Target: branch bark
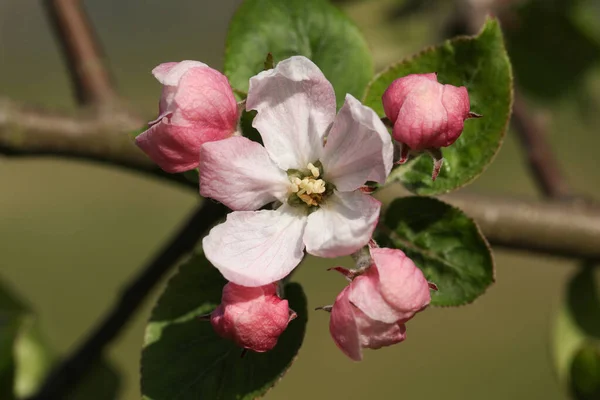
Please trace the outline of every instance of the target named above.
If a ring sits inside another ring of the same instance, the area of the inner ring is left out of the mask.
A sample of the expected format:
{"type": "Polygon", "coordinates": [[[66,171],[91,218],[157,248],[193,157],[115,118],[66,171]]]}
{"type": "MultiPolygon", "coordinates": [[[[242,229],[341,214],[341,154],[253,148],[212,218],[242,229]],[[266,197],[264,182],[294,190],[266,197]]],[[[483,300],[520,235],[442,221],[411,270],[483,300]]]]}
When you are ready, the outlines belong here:
{"type": "Polygon", "coordinates": [[[186,223],[170,241],[126,288],[119,300],[104,318],[98,322],[95,328],[78,348],[49,374],[38,393],[33,396],[28,400],[47,400],[68,398],[68,391],[74,386],[100,356],[104,348],[115,338],[146,298],[150,291],[173,265],[183,256],[191,252],[199,239],[215,222],[224,216],[226,211],[225,207],[210,201],[205,201],[193,214],[186,223]]]}
{"type": "Polygon", "coordinates": [[[459,193],[445,196],[441,196],[443,200],[463,210],[477,222],[485,236],[492,245],[511,249],[524,250],[550,255],[593,260],[600,260],[600,208],[580,203],[556,201],[530,201],[517,199],[466,194],[459,193]]]}
{"type": "Polygon", "coordinates": [[[109,113],[94,113],[87,111],[82,111],[74,115],[55,113],[21,105],[10,100],[0,98],[0,154],[11,157],[30,156],[44,156],[70,158],[97,162],[113,166],[117,166],[171,181],[193,185],[180,175],[167,174],[159,168],[140,150],[136,147],[131,139],[131,133],[141,128],[144,123],[137,117],[124,111],[109,113]]]}
{"type": "MultiPolygon", "coordinates": [[[[0,101],[0,153],[9,156],[63,156],[115,165],[184,185],[197,191],[197,184],[189,181],[179,174],[167,174],[159,169],[133,144],[128,132],[139,126],[140,121],[134,118],[129,119],[125,116],[97,117],[82,114],[72,117],[41,112],[6,101],[0,101]]],[[[593,205],[576,204],[554,201],[528,201],[512,199],[503,199],[487,196],[468,196],[460,193],[446,196],[445,200],[467,211],[481,225],[483,232],[492,244],[517,249],[527,249],[537,252],[580,258],[600,258],[600,207],[593,205]]]]}
{"type": "Polygon", "coordinates": [[[98,106],[111,105],[117,101],[117,95],[109,73],[105,66],[100,44],[96,38],[90,22],[79,0],[44,0],[44,5],[58,41],[65,57],[79,104],[100,105],[98,106]]]}
{"type": "Polygon", "coordinates": [[[572,191],[560,170],[558,160],[555,158],[550,145],[547,140],[546,133],[539,119],[532,115],[528,109],[522,98],[515,93],[512,122],[515,131],[520,139],[521,145],[526,154],[531,173],[541,193],[550,198],[559,199],[568,199],[572,198],[572,191]]]}
{"type": "MultiPolygon", "coordinates": [[[[539,119],[535,117],[521,96],[517,86],[515,89],[511,123],[520,141],[527,158],[530,170],[536,184],[543,195],[549,198],[567,200],[574,200],[575,197],[570,186],[562,174],[559,164],[553,153],[544,128],[539,119]]],[[[465,0],[459,3],[458,11],[452,25],[461,33],[474,34],[479,30],[488,14],[498,14],[504,23],[509,15],[506,10],[509,3],[492,0],[465,0]]],[[[510,22],[505,25],[511,26],[510,22]]]]}

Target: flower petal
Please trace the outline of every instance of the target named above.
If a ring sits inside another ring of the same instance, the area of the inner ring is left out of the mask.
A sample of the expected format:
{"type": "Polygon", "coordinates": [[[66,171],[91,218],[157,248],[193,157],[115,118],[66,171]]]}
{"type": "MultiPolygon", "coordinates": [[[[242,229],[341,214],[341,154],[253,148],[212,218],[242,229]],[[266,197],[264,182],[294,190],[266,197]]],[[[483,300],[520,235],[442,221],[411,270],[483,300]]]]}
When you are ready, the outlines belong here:
{"type": "Polygon", "coordinates": [[[308,163],[317,161],[321,156],[324,136],[334,119],[336,110],[335,94],[331,84],[316,65],[306,57],[294,56],[279,63],[275,68],[262,72],[251,78],[246,104],[247,110],[257,110],[259,114],[254,118],[253,125],[261,134],[265,147],[274,161],[284,170],[291,169],[305,169],[308,163]]]}
{"type": "Polygon", "coordinates": [[[362,351],[359,338],[357,325],[356,324],[354,314],[355,307],[350,303],[348,298],[349,292],[349,287],[347,285],[337,297],[331,311],[330,322],[329,327],[332,338],[340,350],[350,358],[355,361],[362,361],[362,351]]]}
{"type": "Polygon", "coordinates": [[[223,289],[222,303],[211,315],[211,323],[218,334],[226,338],[233,339],[239,346],[258,352],[268,351],[276,345],[278,338],[286,328],[290,320],[290,312],[287,300],[280,299],[276,292],[276,283],[258,287],[246,287],[229,282],[223,289]]]}
{"type": "Polygon", "coordinates": [[[418,87],[415,87],[405,99],[398,113],[397,118],[393,130],[393,137],[402,143],[406,144],[412,149],[418,151],[433,147],[437,147],[436,138],[439,132],[445,131],[447,122],[447,113],[441,102],[443,87],[444,86],[436,82],[424,80],[418,87]]]}
{"type": "Polygon", "coordinates": [[[393,307],[397,310],[403,313],[402,320],[406,321],[414,316],[415,313],[422,310],[430,303],[431,297],[428,283],[422,272],[401,250],[385,248],[375,248],[371,250],[371,255],[378,271],[379,279],[379,287],[382,297],[393,307]]]}
{"type": "Polygon", "coordinates": [[[406,328],[404,324],[399,322],[390,323],[390,324],[383,322],[374,320],[370,318],[364,313],[359,310],[355,310],[355,322],[357,326],[359,334],[359,339],[360,343],[363,348],[378,349],[385,346],[389,346],[403,341],[406,337],[406,328]]]}
{"type": "Polygon", "coordinates": [[[376,268],[370,267],[365,274],[359,276],[352,281],[350,288],[349,300],[370,318],[374,320],[383,322],[388,324],[397,322],[404,317],[403,313],[399,312],[387,303],[380,293],[379,284],[379,276],[376,268]]]}
{"type": "Polygon", "coordinates": [[[439,145],[444,147],[452,144],[460,135],[464,128],[464,122],[468,117],[470,109],[470,103],[468,93],[465,86],[457,87],[450,85],[443,85],[442,103],[447,113],[447,129],[443,141],[440,139],[439,145]]]}
{"type": "Polygon", "coordinates": [[[248,286],[261,286],[281,279],[288,275],[299,263],[303,257],[303,248],[302,237],[306,223],[306,218],[295,209],[285,204],[277,210],[245,211],[236,211],[229,214],[225,222],[214,227],[203,240],[203,248],[207,258],[223,275],[226,279],[239,285],[248,286]]]}
{"type": "Polygon", "coordinates": [[[228,80],[223,74],[216,70],[205,66],[206,67],[195,67],[188,70],[181,76],[177,90],[173,98],[173,102],[176,106],[171,121],[175,124],[185,125],[193,122],[196,130],[201,130],[205,136],[215,136],[214,140],[223,139],[223,132],[227,132],[228,136],[236,130],[238,111],[236,100],[228,80]]]}
{"type": "Polygon", "coordinates": [[[275,200],[284,201],[289,185],[289,180],[286,174],[273,163],[263,146],[244,137],[232,137],[220,141],[204,143],[200,150],[200,194],[205,197],[209,197],[222,203],[234,210],[255,210],[275,200]]]}
{"type": "Polygon", "coordinates": [[[377,200],[356,190],[355,192],[334,192],[318,210],[309,215],[308,221],[303,240],[308,253],[322,257],[335,257],[349,255],[368,243],[378,220],[381,203],[377,200]]]}
{"type": "Polygon", "coordinates": [[[382,102],[386,116],[393,123],[395,123],[401,108],[408,94],[417,87],[429,81],[437,82],[437,77],[436,73],[428,73],[424,74],[412,74],[395,80],[386,90],[382,96],[382,102]]]}
{"type": "Polygon", "coordinates": [[[322,160],[325,180],[333,183],[339,191],[352,191],[357,189],[370,179],[380,183],[384,183],[391,170],[393,162],[393,145],[388,131],[375,112],[370,108],[363,105],[351,95],[347,94],[344,104],[335,119],[327,139],[322,160]]]}
{"type": "Polygon", "coordinates": [[[165,79],[165,78],[172,69],[178,64],[180,63],[177,62],[165,62],[167,63],[162,63],[155,67],[152,71],[153,76],[154,76],[162,85],[165,79]]]}
{"type": "Polygon", "coordinates": [[[178,173],[196,168],[199,161],[198,150],[204,139],[202,135],[187,127],[178,126],[170,124],[167,117],[163,117],[159,122],[153,125],[146,131],[136,137],[135,142],[149,157],[165,171],[171,173],[178,173]]]}
{"type": "Polygon", "coordinates": [[[207,67],[207,65],[201,62],[189,60],[185,60],[180,62],[173,62],[163,63],[159,65],[152,70],[152,73],[161,84],[171,86],[177,86],[182,76],[190,69],[196,67],[207,67]]]}

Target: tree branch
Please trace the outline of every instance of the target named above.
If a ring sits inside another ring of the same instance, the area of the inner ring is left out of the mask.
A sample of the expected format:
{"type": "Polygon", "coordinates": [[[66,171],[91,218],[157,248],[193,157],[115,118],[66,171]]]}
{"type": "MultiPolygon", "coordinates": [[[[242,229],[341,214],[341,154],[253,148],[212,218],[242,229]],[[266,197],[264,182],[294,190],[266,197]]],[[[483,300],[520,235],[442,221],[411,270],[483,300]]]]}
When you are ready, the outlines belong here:
{"type": "Polygon", "coordinates": [[[463,210],[477,222],[485,236],[492,245],[513,249],[533,251],[544,254],[578,258],[600,260],[600,208],[584,204],[558,201],[531,201],[457,193],[441,197],[443,200],[463,210]]]}
{"type": "MultiPolygon", "coordinates": [[[[56,155],[111,164],[185,185],[193,190],[197,190],[197,185],[185,179],[179,174],[166,174],[159,169],[133,144],[128,132],[139,126],[139,121],[116,116],[112,118],[92,117],[83,114],[73,117],[44,113],[28,108],[19,107],[10,102],[0,100],[0,153],[9,156],[22,156],[56,155]]],[[[600,208],[596,206],[553,202],[537,202],[509,199],[499,199],[488,196],[473,197],[461,194],[454,194],[443,198],[467,211],[480,225],[492,244],[518,249],[526,249],[547,254],[555,254],[580,258],[600,258],[600,208]]]]}
{"type": "Polygon", "coordinates": [[[20,105],[9,100],[0,98],[0,154],[11,157],[30,156],[44,156],[70,158],[97,162],[121,167],[172,181],[198,187],[180,175],[167,174],[159,168],[140,150],[136,147],[131,138],[131,133],[143,127],[143,122],[135,116],[124,112],[108,114],[93,114],[89,112],[81,112],[73,116],[64,114],[50,112],[20,105]]]}
{"type": "Polygon", "coordinates": [[[171,240],[126,288],[121,295],[120,299],[78,348],[49,374],[39,391],[28,400],[47,400],[67,398],[70,388],[74,386],[100,356],[105,346],[115,338],[145,299],[152,288],[156,285],[169,269],[173,265],[183,256],[191,252],[199,239],[213,224],[225,215],[226,208],[211,201],[205,201],[193,214],[187,222],[171,240]]]}
{"type": "MultiPolygon", "coordinates": [[[[511,122],[525,152],[531,173],[537,186],[544,196],[555,199],[575,199],[570,187],[560,170],[558,161],[554,156],[541,122],[533,115],[520,95],[517,87],[514,94],[514,99],[511,122]]],[[[460,33],[473,34],[477,32],[489,14],[498,14],[504,23],[507,18],[506,8],[510,5],[506,1],[502,2],[491,0],[464,0],[459,3],[458,10],[451,25],[460,33]]]]}
{"type": "Polygon", "coordinates": [[[83,9],[79,0],[44,0],[47,13],[65,57],[77,98],[80,104],[101,105],[111,105],[118,99],[113,83],[107,70],[104,65],[102,53],[100,45],[96,38],[88,18],[83,9]]]}
{"type": "Polygon", "coordinates": [[[546,134],[540,121],[531,114],[523,100],[515,94],[512,123],[524,149],[529,163],[530,170],[539,189],[546,197],[558,199],[568,199],[572,197],[572,191],[559,168],[558,160],[554,156],[550,145],[547,140],[546,134]]]}

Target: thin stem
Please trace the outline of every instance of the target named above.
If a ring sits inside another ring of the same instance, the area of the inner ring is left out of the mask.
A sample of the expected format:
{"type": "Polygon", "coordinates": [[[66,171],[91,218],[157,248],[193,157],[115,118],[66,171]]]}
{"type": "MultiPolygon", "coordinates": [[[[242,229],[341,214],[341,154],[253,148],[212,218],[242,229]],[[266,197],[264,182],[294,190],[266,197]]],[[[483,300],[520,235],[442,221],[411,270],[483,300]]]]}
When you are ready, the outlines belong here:
{"type": "Polygon", "coordinates": [[[99,43],[96,39],[95,34],[90,22],[81,5],[79,0],[44,0],[48,16],[65,57],[77,98],[80,104],[104,105],[113,103],[117,98],[113,83],[103,61],[102,51],[99,43]]]}
{"type": "Polygon", "coordinates": [[[28,400],[49,400],[66,398],[70,390],[100,356],[103,350],[122,330],[130,318],[146,298],[151,289],[157,284],[169,269],[183,256],[191,252],[199,239],[214,223],[225,215],[226,207],[206,200],[193,214],[182,228],[156,256],[124,290],[118,302],[97,325],[79,347],[50,373],[40,390],[28,400]]]}

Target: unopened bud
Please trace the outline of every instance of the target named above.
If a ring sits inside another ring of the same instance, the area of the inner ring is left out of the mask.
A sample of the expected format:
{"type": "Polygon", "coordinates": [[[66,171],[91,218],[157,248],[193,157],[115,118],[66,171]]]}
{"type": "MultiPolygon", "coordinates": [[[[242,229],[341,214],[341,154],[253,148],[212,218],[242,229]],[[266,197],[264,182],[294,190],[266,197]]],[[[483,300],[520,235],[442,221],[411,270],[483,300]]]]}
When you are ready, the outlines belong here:
{"type": "Polygon", "coordinates": [[[478,118],[482,116],[470,111],[470,104],[467,89],[463,86],[459,87],[438,83],[436,73],[428,74],[412,74],[396,80],[387,88],[382,97],[383,106],[386,116],[393,125],[393,138],[400,143],[401,156],[397,163],[402,164],[408,160],[409,152],[436,151],[440,156],[434,158],[434,169],[432,177],[435,181],[443,162],[439,148],[450,146],[458,139],[464,128],[464,121],[469,118],[478,118]]]}
{"type": "Polygon", "coordinates": [[[245,287],[229,282],[223,289],[222,302],[211,315],[211,323],[216,332],[223,337],[232,340],[242,348],[259,352],[264,352],[272,349],[290,321],[296,318],[296,313],[289,309],[288,301],[280,298],[277,294],[277,284],[274,283],[258,287],[245,287]]]}
{"type": "Polygon", "coordinates": [[[382,97],[383,104],[386,116],[393,124],[393,136],[395,140],[407,145],[413,150],[421,151],[425,149],[447,147],[456,141],[464,129],[464,120],[470,117],[470,103],[466,88],[442,84],[437,81],[437,76],[434,72],[427,74],[413,74],[396,80],[387,88],[382,97]]]}
{"type": "MultiPolygon", "coordinates": [[[[426,280],[423,274],[407,256],[400,250],[384,248],[371,248],[372,265],[361,274],[353,277],[351,282],[337,298],[331,310],[330,333],[340,349],[351,358],[357,361],[362,359],[362,348],[375,349],[397,343],[405,339],[406,335],[405,323],[417,313],[427,307],[431,299],[429,290],[438,288],[426,280]]],[[[343,269],[339,266],[336,270],[343,269]]]]}
{"type": "Polygon", "coordinates": [[[351,286],[347,286],[338,296],[332,308],[329,329],[333,340],[343,353],[353,360],[358,361],[362,361],[362,349],[367,348],[376,349],[398,343],[404,340],[406,336],[406,329],[403,323],[393,323],[389,324],[374,320],[367,315],[349,301],[349,294],[351,286]]]}
{"type": "Polygon", "coordinates": [[[159,117],[150,123],[150,128],[136,137],[136,144],[157,164],[166,172],[178,173],[198,168],[200,148],[203,143],[227,138],[233,135],[236,130],[239,116],[238,107],[231,87],[226,77],[218,71],[198,61],[183,61],[178,63],[174,62],[160,64],[152,72],[156,78],[163,86],[162,93],[159,104],[159,117]]]}

